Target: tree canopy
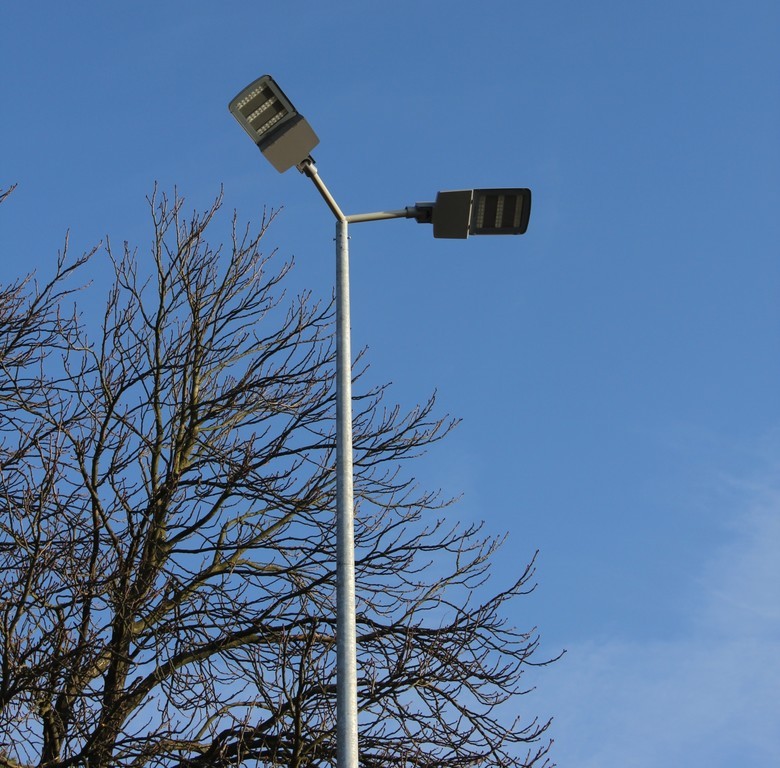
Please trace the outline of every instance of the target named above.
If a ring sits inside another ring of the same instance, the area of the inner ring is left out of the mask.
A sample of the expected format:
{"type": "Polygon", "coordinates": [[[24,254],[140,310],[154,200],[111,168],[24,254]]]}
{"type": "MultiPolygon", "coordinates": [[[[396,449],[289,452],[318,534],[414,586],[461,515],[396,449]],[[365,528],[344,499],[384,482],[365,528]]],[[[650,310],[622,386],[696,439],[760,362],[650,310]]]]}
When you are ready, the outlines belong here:
{"type": "MultiPolygon", "coordinates": [[[[73,260],[64,247],[51,280],[41,285],[29,277],[0,288],[0,766],[76,767],[335,766],[335,369],[332,303],[306,294],[287,299],[282,288],[291,263],[261,249],[273,213],[255,231],[234,221],[228,245],[212,247],[205,236],[222,203],[185,216],[182,199],[156,193],[148,200],[153,232],[149,250],[106,244],[73,260]],[[76,310],[91,258],[109,258],[114,277],[99,324],[88,323],[76,310]]],[[[388,403],[387,388],[363,386],[357,375],[354,419],[359,737],[361,762],[366,768],[546,765],[549,721],[524,714],[524,669],[539,661],[537,633],[515,627],[506,617],[533,586],[533,558],[499,591],[487,584],[492,555],[501,541],[484,534],[478,525],[459,524],[445,496],[419,488],[408,463],[450,430],[454,420],[436,414],[434,398],[408,411],[388,403]]]]}

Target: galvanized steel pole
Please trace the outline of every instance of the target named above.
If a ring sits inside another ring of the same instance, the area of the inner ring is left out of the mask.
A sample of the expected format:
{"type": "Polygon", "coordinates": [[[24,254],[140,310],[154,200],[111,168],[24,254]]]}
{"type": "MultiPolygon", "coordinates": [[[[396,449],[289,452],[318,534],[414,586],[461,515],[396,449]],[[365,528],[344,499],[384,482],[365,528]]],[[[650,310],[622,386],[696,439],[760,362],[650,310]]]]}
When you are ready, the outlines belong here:
{"type": "Polygon", "coordinates": [[[336,467],[337,493],[336,515],[337,557],[336,614],[337,672],[337,768],[358,768],[357,692],[355,586],[353,470],[352,421],[352,383],[348,235],[348,220],[322,180],[310,157],[297,166],[315,185],[336,218],[336,336],[337,358],[336,384],[337,396],[336,431],[337,462],[336,467]]]}
{"type": "Polygon", "coordinates": [[[339,218],[336,225],[336,257],[337,409],[336,440],[337,450],[337,760],[338,768],[358,768],[357,697],[354,537],[352,422],[352,378],[350,324],[348,222],[339,218]]]}

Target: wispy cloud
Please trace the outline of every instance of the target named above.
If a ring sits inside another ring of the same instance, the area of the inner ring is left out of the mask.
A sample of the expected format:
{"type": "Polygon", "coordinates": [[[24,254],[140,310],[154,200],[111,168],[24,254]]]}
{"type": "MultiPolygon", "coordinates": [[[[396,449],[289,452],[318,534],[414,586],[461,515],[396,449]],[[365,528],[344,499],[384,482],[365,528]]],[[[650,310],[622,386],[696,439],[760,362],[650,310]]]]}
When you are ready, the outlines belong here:
{"type": "Polygon", "coordinates": [[[753,487],[742,498],[749,497],[740,513],[733,516],[730,542],[712,555],[694,583],[682,586],[691,609],[671,641],[610,641],[570,646],[568,655],[544,676],[537,692],[545,707],[555,715],[553,757],[562,768],[655,768],[659,765],[679,765],[715,768],[738,765],[780,765],[780,492],[753,487]]]}

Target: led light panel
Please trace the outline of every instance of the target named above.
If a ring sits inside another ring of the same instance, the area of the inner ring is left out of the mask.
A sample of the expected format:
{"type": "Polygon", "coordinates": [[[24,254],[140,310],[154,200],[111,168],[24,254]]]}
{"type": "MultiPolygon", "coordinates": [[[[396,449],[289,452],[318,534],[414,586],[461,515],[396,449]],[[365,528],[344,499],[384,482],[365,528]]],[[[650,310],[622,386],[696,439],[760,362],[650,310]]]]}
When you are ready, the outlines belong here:
{"type": "Polygon", "coordinates": [[[474,210],[470,230],[470,234],[523,234],[527,229],[530,214],[531,196],[530,190],[526,188],[514,189],[482,189],[474,190],[474,210]]]}

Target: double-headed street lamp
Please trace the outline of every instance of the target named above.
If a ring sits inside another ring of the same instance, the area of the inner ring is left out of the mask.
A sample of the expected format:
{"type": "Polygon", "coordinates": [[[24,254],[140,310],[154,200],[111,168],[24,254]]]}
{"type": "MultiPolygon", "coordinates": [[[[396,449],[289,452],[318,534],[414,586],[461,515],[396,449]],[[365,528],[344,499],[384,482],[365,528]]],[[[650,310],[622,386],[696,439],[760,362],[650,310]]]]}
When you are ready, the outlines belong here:
{"type": "Polygon", "coordinates": [[[229,104],[230,111],[275,168],[281,173],[294,166],[312,181],[336,218],[336,273],[337,419],[336,423],[337,473],[337,768],[358,768],[356,636],[354,556],[352,416],[348,238],[348,224],[394,218],[413,218],[419,223],[431,223],[435,238],[466,238],[470,235],[495,234],[524,234],[530,216],[531,192],[526,188],[439,191],[434,202],[417,203],[402,209],[359,214],[345,215],[321,179],[310,153],[319,142],[315,132],[270,76],[265,75],[244,88],[229,104]]]}

